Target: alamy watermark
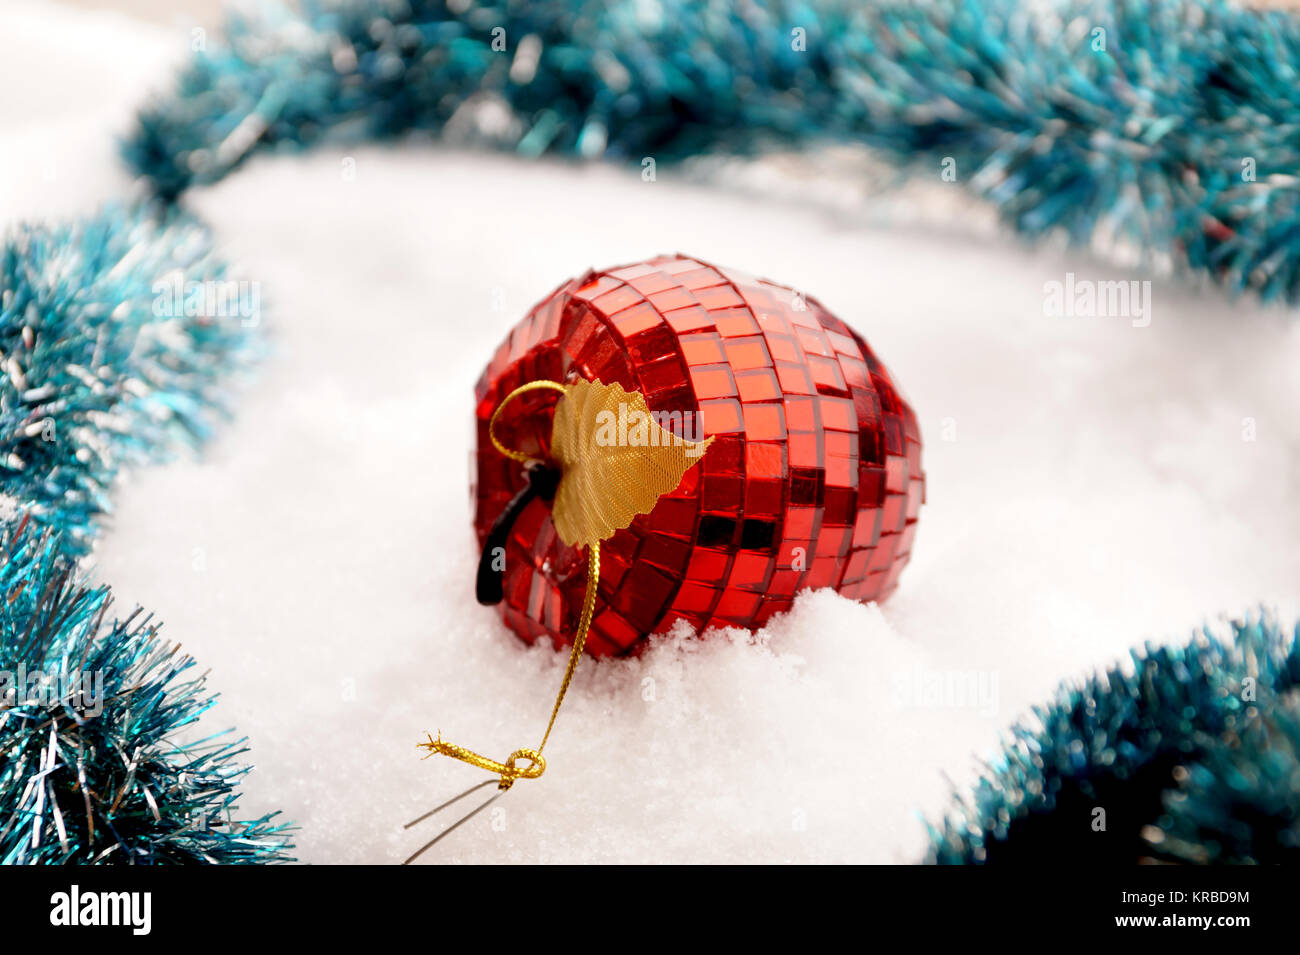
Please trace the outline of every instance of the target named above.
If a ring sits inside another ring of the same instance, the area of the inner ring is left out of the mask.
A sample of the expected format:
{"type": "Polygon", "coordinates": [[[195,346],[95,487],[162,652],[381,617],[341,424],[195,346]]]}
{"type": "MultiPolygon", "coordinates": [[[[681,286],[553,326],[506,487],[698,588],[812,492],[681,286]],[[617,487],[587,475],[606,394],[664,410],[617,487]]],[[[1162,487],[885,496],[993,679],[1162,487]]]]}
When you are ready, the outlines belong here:
{"type": "Polygon", "coordinates": [[[685,445],[688,456],[697,456],[703,452],[699,445],[705,437],[699,414],[688,411],[645,411],[626,402],[620,402],[618,412],[606,409],[597,413],[595,439],[597,445],[608,447],[613,446],[648,447],[685,445]]]}
{"type": "Polygon", "coordinates": [[[989,718],[998,713],[998,671],[977,671],[933,670],[918,665],[906,670],[897,671],[892,674],[891,699],[897,708],[936,709],[972,709],[989,718]]]}
{"type": "Polygon", "coordinates": [[[82,890],[78,884],[72,884],[68,891],[55,892],[50,897],[50,924],[57,927],[98,926],[129,927],[135,936],[150,935],[152,897],[150,891],[132,891],[82,890]]]}
{"type": "Polygon", "coordinates": [[[17,671],[0,669],[0,709],[27,706],[35,706],[51,709],[67,706],[88,717],[97,717],[103,712],[104,696],[104,676],[102,671],[61,671],[53,674],[41,670],[27,671],[25,664],[19,664],[17,671]]]}
{"type": "Polygon", "coordinates": [[[162,318],[238,318],[243,327],[256,327],[260,321],[260,282],[244,280],[203,280],[186,281],[178,274],[158,281],[151,286],[154,294],[153,315],[162,318]]]}
{"type": "Polygon", "coordinates": [[[1067,272],[1063,282],[1053,280],[1044,283],[1044,314],[1050,317],[1118,317],[1129,318],[1133,327],[1145,327],[1150,325],[1152,317],[1151,281],[1147,280],[1096,281],[1076,278],[1074,272],[1067,272]]]}

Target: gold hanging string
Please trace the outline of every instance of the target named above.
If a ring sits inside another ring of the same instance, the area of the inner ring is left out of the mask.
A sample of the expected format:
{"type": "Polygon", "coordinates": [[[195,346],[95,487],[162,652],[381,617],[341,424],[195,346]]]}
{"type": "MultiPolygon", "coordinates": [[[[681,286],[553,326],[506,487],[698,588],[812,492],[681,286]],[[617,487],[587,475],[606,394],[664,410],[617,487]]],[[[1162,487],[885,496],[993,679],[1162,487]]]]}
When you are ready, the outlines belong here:
{"type": "Polygon", "coordinates": [[[587,548],[587,576],[583,607],[565,673],[539,747],[516,749],[504,762],[491,759],[466,748],[431,736],[419,746],[434,754],[448,756],[497,774],[499,790],[508,790],[517,779],[538,779],[547,767],[542,754],[580,660],[594,615],[600,569],[601,541],[630,524],[637,514],[649,513],[662,495],[677,487],[684,473],[707,449],[713,438],[696,443],[666,431],[652,420],[642,394],[625,391],[620,385],[580,380],[568,385],[549,380],[537,380],[517,387],[500,402],[489,421],[489,437],[494,447],[507,458],[527,464],[535,458],[501,443],[495,427],[504,409],[521,395],[541,389],[560,392],[551,435],[551,454],[562,473],[551,513],[559,537],[566,545],[587,548]],[[600,420],[626,420],[635,415],[646,441],[624,445],[600,436],[600,420]]]}
{"type": "Polygon", "coordinates": [[[436,753],[454,758],[499,775],[498,789],[508,790],[517,778],[534,779],[542,775],[546,766],[542,753],[554,726],[560,709],[581,657],[594,612],[599,577],[600,553],[599,541],[588,546],[588,564],[585,597],[581,616],[564,675],[542,741],[536,749],[523,748],[512,752],[505,762],[498,762],[455,744],[431,737],[426,743],[418,744],[430,751],[429,755],[436,753]],[[527,760],[529,765],[519,766],[520,760],[527,760]]]}
{"type": "MultiPolygon", "coordinates": [[[[439,754],[454,758],[499,775],[499,790],[508,790],[517,778],[534,779],[543,775],[546,765],[542,752],[551,732],[581,656],[594,612],[600,569],[600,546],[598,541],[589,544],[586,588],[582,613],[563,679],[541,742],[536,749],[524,748],[515,750],[504,762],[496,761],[458,745],[431,736],[421,747],[430,750],[428,755],[439,754]],[[519,765],[526,760],[528,765],[519,765]]],[[[553,390],[565,394],[567,390],[563,384],[549,380],[539,380],[524,384],[510,392],[495,409],[489,423],[489,437],[495,449],[510,459],[527,463],[532,459],[528,454],[505,446],[496,435],[496,425],[504,409],[515,399],[528,392],[539,390],[553,390]]]]}

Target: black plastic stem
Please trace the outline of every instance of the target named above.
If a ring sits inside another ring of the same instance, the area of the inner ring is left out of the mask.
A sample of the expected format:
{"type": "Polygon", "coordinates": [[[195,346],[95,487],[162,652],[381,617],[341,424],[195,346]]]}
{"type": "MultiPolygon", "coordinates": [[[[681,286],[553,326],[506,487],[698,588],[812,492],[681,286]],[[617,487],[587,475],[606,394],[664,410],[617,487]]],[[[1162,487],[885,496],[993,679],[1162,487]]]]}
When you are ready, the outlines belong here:
{"type": "Polygon", "coordinates": [[[530,462],[524,469],[529,483],[515,495],[494,522],[484,543],[476,578],[476,596],[479,604],[490,605],[500,603],[503,598],[504,569],[496,569],[493,565],[497,554],[504,556],[504,549],[511,529],[528,504],[536,497],[549,501],[553,499],[559,480],[559,470],[539,462],[530,462]]]}

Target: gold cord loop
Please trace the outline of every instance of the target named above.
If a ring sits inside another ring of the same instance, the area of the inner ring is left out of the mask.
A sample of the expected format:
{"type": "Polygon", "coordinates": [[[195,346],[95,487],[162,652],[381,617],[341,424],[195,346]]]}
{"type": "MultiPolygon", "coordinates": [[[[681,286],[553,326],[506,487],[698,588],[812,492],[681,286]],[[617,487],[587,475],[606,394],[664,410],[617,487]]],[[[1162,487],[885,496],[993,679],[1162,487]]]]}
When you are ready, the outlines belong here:
{"type": "Polygon", "coordinates": [[[509,788],[517,778],[534,779],[540,777],[545,769],[545,761],[538,750],[520,749],[513,752],[504,763],[489,759],[460,746],[442,740],[439,734],[438,740],[430,736],[428,742],[418,745],[429,750],[429,755],[437,754],[451,757],[500,775],[499,789],[504,790],[509,788]],[[521,767],[517,765],[517,760],[528,759],[529,765],[521,767]]]}
{"type": "Polygon", "coordinates": [[[495,430],[498,419],[506,407],[518,397],[526,393],[537,390],[553,390],[564,394],[566,390],[565,386],[561,383],[549,380],[537,380],[518,387],[508,394],[500,403],[494,411],[489,423],[489,437],[494,447],[503,455],[513,460],[524,462],[532,460],[531,456],[523,452],[506,447],[498,438],[495,430]]]}
{"type": "MultiPolygon", "coordinates": [[[[517,779],[537,779],[545,772],[546,764],[542,754],[581,657],[594,612],[600,568],[600,546],[597,540],[589,545],[586,587],[582,613],[564,676],[540,745],[535,749],[523,748],[516,750],[503,762],[490,759],[458,745],[431,737],[419,747],[429,750],[429,755],[437,754],[451,757],[496,774],[500,777],[498,789],[508,790],[517,779]],[[520,761],[527,761],[527,765],[519,765],[520,761]]],[[[565,385],[549,380],[539,380],[522,385],[510,392],[496,408],[489,423],[489,436],[496,450],[513,460],[526,462],[531,459],[529,455],[503,445],[496,435],[495,427],[499,417],[508,404],[524,393],[544,389],[566,393],[565,385]]]]}

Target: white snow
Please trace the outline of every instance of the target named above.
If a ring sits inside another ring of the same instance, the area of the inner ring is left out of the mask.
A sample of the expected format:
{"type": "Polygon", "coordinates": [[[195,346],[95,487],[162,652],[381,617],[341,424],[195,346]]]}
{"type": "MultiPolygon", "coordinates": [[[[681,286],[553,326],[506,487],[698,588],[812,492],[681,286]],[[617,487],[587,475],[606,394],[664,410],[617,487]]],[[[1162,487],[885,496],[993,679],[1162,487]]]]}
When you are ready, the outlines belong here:
{"type": "MultiPolygon", "coordinates": [[[[477,554],[469,527],[467,476],[473,382],[510,325],[565,277],[676,250],[800,287],[860,330],[893,372],[920,415],[929,488],[913,560],[896,594],[878,609],[817,592],[756,637],[733,632],[667,638],[638,659],[582,664],[546,753],[550,765],[425,855],[425,861],[910,861],[924,846],[923,816],[934,818],[1011,721],[1064,680],[1112,663],[1145,639],[1185,639],[1201,622],[1267,605],[1293,621],[1299,608],[1300,331],[1286,314],[1157,278],[1150,327],[1121,318],[1048,318],[1042,309],[1047,281],[1146,279],[1084,254],[1029,248],[969,221],[957,185],[920,186],[922,207],[953,210],[950,224],[888,194],[837,207],[824,183],[769,189],[776,164],[751,175],[722,163],[707,184],[660,164],[657,183],[642,182],[639,171],[474,155],[415,144],[260,159],[192,201],[261,292],[264,323],[276,349],[205,456],[132,474],[95,560],[122,605],[144,604],[206,669],[222,697],[213,722],[248,735],[256,768],[246,784],[245,812],[281,809],[299,824],[299,858],[314,863],[399,861],[439,831],[434,821],[404,833],[402,824],[483,777],[479,771],[416,750],[427,731],[498,757],[538,742],[565,662],[562,654],[524,647],[471,594],[477,554]]],[[[0,105],[10,148],[0,154],[0,219],[71,213],[133,188],[107,143],[146,87],[163,83],[188,35],[26,1],[0,11],[0,105]],[[47,90],[28,109],[22,89],[47,90]]]]}

